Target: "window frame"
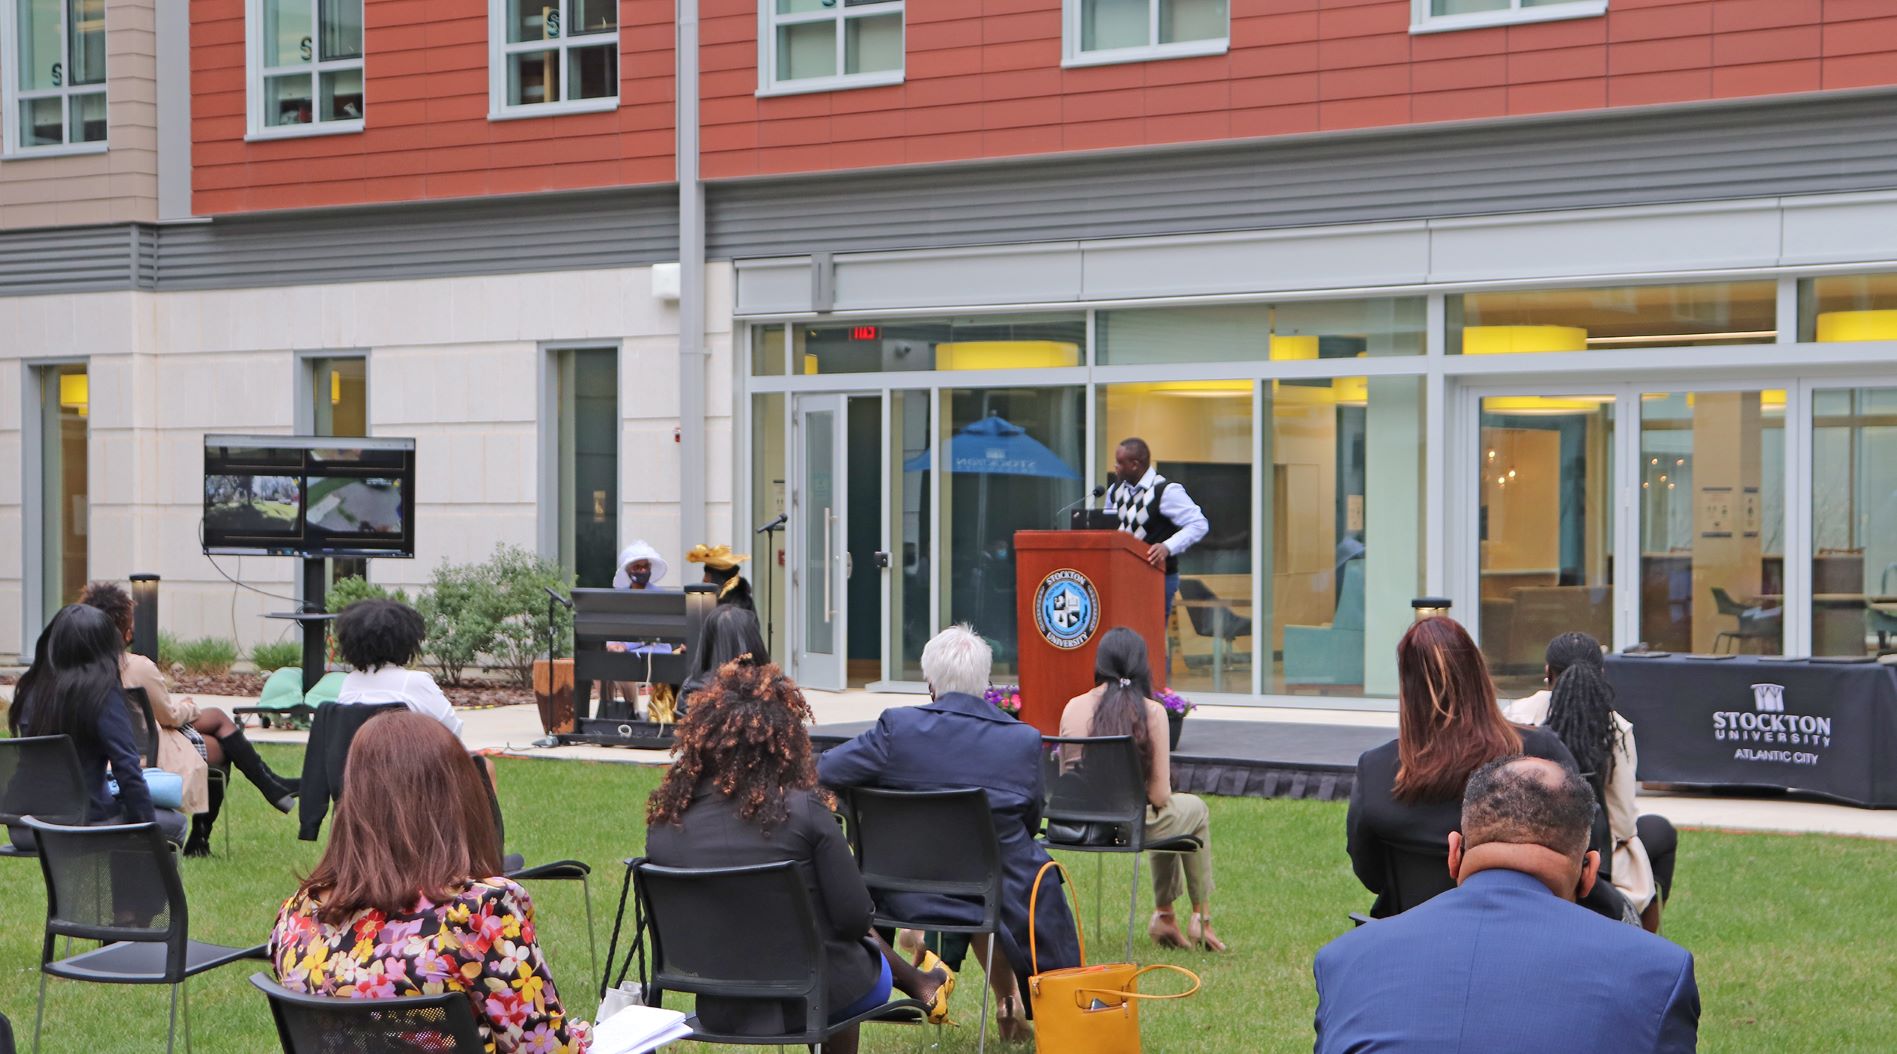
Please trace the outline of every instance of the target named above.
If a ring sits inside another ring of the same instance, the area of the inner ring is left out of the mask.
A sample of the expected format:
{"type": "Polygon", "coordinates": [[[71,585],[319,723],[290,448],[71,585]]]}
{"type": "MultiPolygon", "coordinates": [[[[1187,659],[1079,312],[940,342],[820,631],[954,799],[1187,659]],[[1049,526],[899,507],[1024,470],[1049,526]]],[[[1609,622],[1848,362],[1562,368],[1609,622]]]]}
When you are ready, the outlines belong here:
{"type": "MultiPolygon", "coordinates": [[[[362,54],[352,58],[323,60],[319,57],[310,62],[290,66],[266,67],[264,63],[264,5],[271,0],[245,0],[246,52],[246,99],[247,141],[358,133],[365,129],[368,89],[366,73],[367,33],[365,10],[364,15],[362,54]],[[270,125],[264,121],[265,83],[273,77],[285,77],[302,74],[309,78],[312,119],[309,123],[270,125]],[[364,116],[356,118],[324,121],[317,115],[322,73],[351,70],[362,72],[364,116]]],[[[321,33],[320,16],[321,0],[303,0],[310,8],[313,44],[319,46],[321,33]]],[[[366,8],[366,0],[357,0],[366,8]]]]}
{"type": "MultiPolygon", "coordinates": [[[[0,157],[23,159],[103,153],[110,148],[110,24],[103,29],[106,36],[106,78],[99,85],[63,85],[55,88],[26,90],[19,85],[20,43],[18,36],[19,0],[0,0],[0,157]],[[25,100],[56,97],[60,100],[62,141],[57,144],[24,144],[20,106],[25,100]],[[71,110],[73,97],[97,94],[105,100],[108,131],[104,140],[87,142],[71,142],[71,110]]],[[[73,0],[59,0],[61,14],[59,34],[62,66],[71,65],[71,42],[69,36],[70,9],[73,0]]],[[[102,6],[102,17],[109,18],[109,7],[102,6]]]]}
{"type": "Polygon", "coordinates": [[[1431,12],[1432,0],[1412,0],[1412,15],[1411,34],[1450,32],[1491,27],[1601,17],[1607,14],[1610,0],[1568,0],[1562,3],[1527,8],[1521,7],[1521,0],[1510,0],[1508,9],[1452,15],[1436,15],[1431,12]]]}
{"type": "Polygon", "coordinates": [[[1231,1],[1226,4],[1226,29],[1224,37],[1159,44],[1159,0],[1145,0],[1148,8],[1149,43],[1144,45],[1087,51],[1080,48],[1083,37],[1083,0],[1063,0],[1063,67],[1081,67],[1227,54],[1230,48],[1231,30],[1231,1]]]}
{"type": "Polygon", "coordinates": [[[834,10],[788,14],[776,13],[776,0],[759,0],[758,68],[760,81],[757,95],[763,97],[814,93],[901,84],[906,80],[908,22],[907,0],[863,0],[876,6],[852,13],[849,0],[840,0],[834,10]],[[780,81],[778,75],[777,29],[781,26],[816,23],[834,22],[836,49],[836,68],[839,72],[827,77],[780,81]],[[902,64],[896,69],[851,74],[843,72],[847,47],[845,25],[851,18],[886,16],[892,13],[900,15],[902,64]]]}
{"type": "MultiPolygon", "coordinates": [[[[613,32],[516,42],[507,41],[508,0],[488,0],[489,50],[489,121],[499,121],[582,113],[608,112],[620,108],[624,71],[624,57],[621,33],[623,24],[616,15],[613,32]],[[562,96],[568,91],[570,80],[566,73],[567,54],[572,48],[597,46],[607,43],[608,35],[615,55],[614,90],[612,96],[518,104],[508,103],[507,62],[511,54],[552,50],[557,52],[561,70],[560,83],[562,96]]],[[[564,28],[572,0],[552,0],[558,3],[564,28]]]]}

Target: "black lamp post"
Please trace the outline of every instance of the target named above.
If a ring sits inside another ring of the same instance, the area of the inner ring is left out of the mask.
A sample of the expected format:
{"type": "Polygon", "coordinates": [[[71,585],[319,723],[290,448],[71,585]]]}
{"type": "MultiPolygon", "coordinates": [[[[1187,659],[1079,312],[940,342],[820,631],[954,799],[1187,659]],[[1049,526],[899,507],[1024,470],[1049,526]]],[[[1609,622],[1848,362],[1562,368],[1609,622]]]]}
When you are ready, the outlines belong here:
{"type": "Polygon", "coordinates": [[[157,663],[158,659],[158,595],[160,575],[148,573],[130,575],[133,598],[133,633],[130,650],[157,663]]]}

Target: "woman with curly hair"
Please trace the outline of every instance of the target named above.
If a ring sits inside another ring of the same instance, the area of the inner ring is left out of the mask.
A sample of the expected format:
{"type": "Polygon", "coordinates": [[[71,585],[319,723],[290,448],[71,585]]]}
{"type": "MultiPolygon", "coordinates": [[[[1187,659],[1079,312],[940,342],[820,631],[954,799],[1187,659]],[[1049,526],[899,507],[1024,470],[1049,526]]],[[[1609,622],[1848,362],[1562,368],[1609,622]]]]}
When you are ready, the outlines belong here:
{"type": "MultiPolygon", "coordinates": [[[[929,953],[918,967],[900,958],[871,928],[872,901],[818,780],[806,724],[812,715],[800,691],[775,665],[734,662],[722,666],[712,684],[697,694],[677,727],[674,764],[648,802],[646,856],[653,864],[690,868],[734,867],[790,860],[795,863],[808,888],[823,939],[830,1018],[835,1021],[859,1015],[888,1000],[892,987],[929,1005],[932,1022],[945,1020],[954,975],[929,953]]],[[[761,1034],[801,1028],[801,1008],[775,1001],[704,998],[698,1000],[698,1016],[713,1030],[761,1034]]],[[[823,1048],[833,1054],[855,1054],[857,1029],[837,1033],[823,1048]]]]}

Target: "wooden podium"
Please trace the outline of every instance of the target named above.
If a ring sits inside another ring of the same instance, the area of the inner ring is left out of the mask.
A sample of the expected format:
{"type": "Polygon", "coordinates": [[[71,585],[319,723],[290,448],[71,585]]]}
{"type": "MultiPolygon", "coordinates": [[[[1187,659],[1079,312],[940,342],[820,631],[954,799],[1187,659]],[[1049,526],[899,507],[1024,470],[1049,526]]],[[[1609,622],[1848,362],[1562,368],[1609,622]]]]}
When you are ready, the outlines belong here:
{"type": "Polygon", "coordinates": [[[1021,719],[1049,735],[1057,734],[1061,711],[1069,699],[1093,688],[1093,663],[1099,639],[1110,629],[1123,626],[1138,632],[1148,645],[1155,689],[1165,685],[1164,571],[1145,562],[1146,544],[1121,531],[1018,531],[1014,536],[1017,600],[1017,651],[1022,702],[1021,719]]]}

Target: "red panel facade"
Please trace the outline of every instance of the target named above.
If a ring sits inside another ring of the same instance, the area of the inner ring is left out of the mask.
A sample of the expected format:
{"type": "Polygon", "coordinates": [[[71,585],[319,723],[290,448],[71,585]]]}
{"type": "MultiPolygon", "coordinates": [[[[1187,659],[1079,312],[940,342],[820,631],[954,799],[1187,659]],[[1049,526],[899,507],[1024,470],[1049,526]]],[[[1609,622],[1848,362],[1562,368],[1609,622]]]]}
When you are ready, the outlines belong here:
{"type": "Polygon", "coordinates": [[[674,0],[620,0],[620,106],[607,112],[489,121],[488,21],[486,0],[365,0],[365,131],[246,142],[245,0],[192,0],[193,209],[203,215],[323,206],[399,202],[671,182],[674,178],[674,0]]]}
{"type": "Polygon", "coordinates": [[[756,0],[704,0],[703,171],[707,179],[1177,143],[1897,84],[1897,5],[1888,0],[1612,0],[1604,17],[1411,36],[1410,0],[1231,0],[1230,50],[1225,55],[1062,69],[1062,0],[908,0],[906,82],[897,86],[758,98],[756,0]]]}

